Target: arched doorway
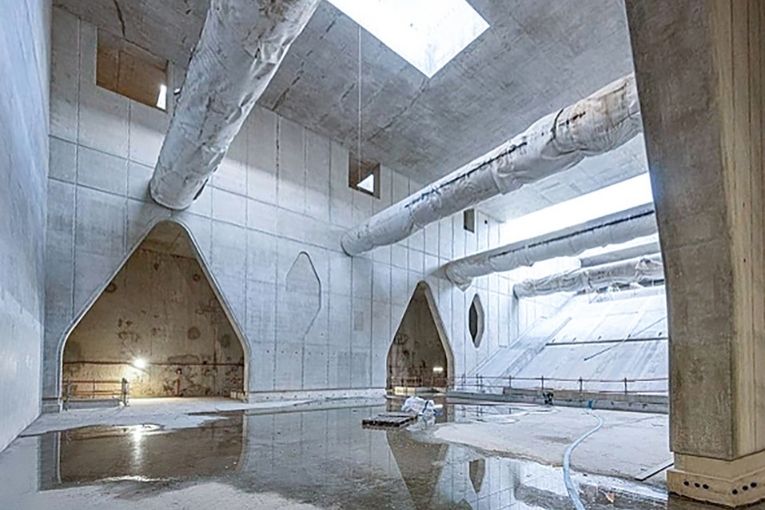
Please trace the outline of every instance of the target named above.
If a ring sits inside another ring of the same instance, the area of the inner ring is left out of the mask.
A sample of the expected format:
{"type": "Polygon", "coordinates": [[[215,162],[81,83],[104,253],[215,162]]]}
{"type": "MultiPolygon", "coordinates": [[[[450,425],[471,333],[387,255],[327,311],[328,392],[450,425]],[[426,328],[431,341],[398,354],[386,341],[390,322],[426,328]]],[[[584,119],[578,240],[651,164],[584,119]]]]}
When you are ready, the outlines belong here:
{"type": "Polygon", "coordinates": [[[127,381],[130,397],[160,397],[243,396],[245,388],[245,367],[246,353],[241,335],[230,319],[216,289],[202,265],[194,245],[185,229],[177,223],[164,221],[157,224],[131,255],[67,336],[63,351],[62,372],[62,397],[67,401],[112,399],[121,393],[127,381]]]}
{"type": "Polygon", "coordinates": [[[427,283],[419,281],[412,296],[391,344],[387,358],[387,386],[388,390],[420,388],[445,388],[453,374],[453,357],[430,289],[427,283]]]}

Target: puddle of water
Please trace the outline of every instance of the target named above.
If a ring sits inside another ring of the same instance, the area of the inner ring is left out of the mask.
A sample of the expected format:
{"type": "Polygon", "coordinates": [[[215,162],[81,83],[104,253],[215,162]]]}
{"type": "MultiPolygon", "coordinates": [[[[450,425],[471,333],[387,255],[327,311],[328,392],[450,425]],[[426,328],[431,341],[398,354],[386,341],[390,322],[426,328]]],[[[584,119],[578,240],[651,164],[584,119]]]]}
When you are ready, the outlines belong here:
{"type": "MultiPolygon", "coordinates": [[[[38,493],[66,490],[69,496],[94,486],[122,499],[120,508],[144,508],[145,499],[191,483],[212,482],[223,483],[249,494],[274,493],[321,508],[454,509],[570,509],[560,469],[516,459],[487,456],[461,446],[420,442],[407,430],[370,430],[361,428],[361,420],[390,408],[397,409],[395,401],[384,407],[298,411],[273,414],[228,413],[223,419],[207,422],[196,428],[165,430],[149,425],[129,427],[90,427],[19,439],[0,459],[0,482],[8,478],[11,469],[15,475],[38,481],[28,493],[9,484],[0,483],[0,497],[13,496],[21,508],[38,493]],[[21,466],[30,472],[19,474],[21,466]]],[[[609,479],[581,478],[583,498],[589,507],[636,510],[666,508],[662,498],[649,490],[637,496],[628,485],[609,479]]],[[[534,407],[447,405],[439,421],[484,420],[507,420],[524,413],[542,411],[534,407]]],[[[80,500],[75,508],[87,508],[80,500]]]]}

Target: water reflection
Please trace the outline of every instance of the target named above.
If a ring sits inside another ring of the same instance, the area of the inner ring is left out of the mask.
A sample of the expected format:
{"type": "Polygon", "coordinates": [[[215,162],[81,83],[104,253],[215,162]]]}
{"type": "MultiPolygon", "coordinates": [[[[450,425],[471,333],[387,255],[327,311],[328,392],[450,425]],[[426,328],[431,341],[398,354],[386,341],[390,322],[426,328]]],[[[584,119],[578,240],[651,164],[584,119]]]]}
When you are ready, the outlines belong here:
{"type": "Polygon", "coordinates": [[[176,430],[168,432],[151,425],[140,425],[121,427],[90,427],[46,434],[40,437],[42,462],[40,474],[41,490],[47,490],[91,482],[124,480],[143,481],[164,481],[215,476],[230,470],[238,470],[247,436],[243,433],[244,417],[240,415],[224,420],[212,421],[202,427],[176,430]]]}
{"type": "MultiPolygon", "coordinates": [[[[117,488],[138,483],[143,488],[134,506],[141,507],[140,500],[190,482],[213,481],[225,483],[248,493],[273,492],[323,508],[454,509],[560,509],[569,507],[560,469],[521,460],[484,455],[464,447],[419,441],[417,435],[405,430],[363,430],[360,420],[382,411],[384,407],[262,414],[233,414],[196,428],[165,431],[150,427],[91,428],[48,434],[27,441],[37,441],[39,486],[42,491],[97,484],[117,488]]],[[[582,488],[588,508],[633,509],[665,508],[662,501],[638,498],[622,488],[593,481],[582,488]]],[[[481,411],[475,406],[448,406],[442,420],[481,416],[490,419],[506,419],[520,411],[506,406],[481,411]]],[[[0,455],[0,472],[12,468],[0,455]]]]}

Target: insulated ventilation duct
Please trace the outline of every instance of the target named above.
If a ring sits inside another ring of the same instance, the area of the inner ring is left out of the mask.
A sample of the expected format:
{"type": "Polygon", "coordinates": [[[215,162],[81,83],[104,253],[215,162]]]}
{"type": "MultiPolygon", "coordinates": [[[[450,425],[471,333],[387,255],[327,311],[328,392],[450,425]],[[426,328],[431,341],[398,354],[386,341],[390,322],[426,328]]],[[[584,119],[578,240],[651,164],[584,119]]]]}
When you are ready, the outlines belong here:
{"type": "Polygon", "coordinates": [[[505,194],[574,166],[587,157],[606,153],[626,143],[643,129],[634,75],[629,75],[615,81],[588,97],[538,120],[525,131],[486,154],[412,195],[384,210],[344,234],[341,241],[343,250],[350,255],[357,255],[379,246],[390,245],[403,239],[425,226],[499,194],[505,194]]]}
{"type": "Polygon", "coordinates": [[[652,203],[637,207],[595,219],[585,223],[540,236],[499,247],[449,262],[443,266],[447,278],[463,290],[470,286],[473,278],[497,272],[507,271],[523,266],[530,266],[537,262],[563,256],[575,256],[589,249],[614,244],[620,244],[637,238],[657,233],[656,219],[652,203]]]}
{"type": "Polygon", "coordinates": [[[200,38],[194,50],[183,87],[150,184],[151,197],[160,205],[177,210],[189,207],[222,161],[231,143],[256,102],[268,85],[294,40],[302,31],[318,5],[319,0],[212,0],[200,38]]]}
{"type": "Polygon", "coordinates": [[[662,260],[660,253],[645,257],[640,257],[598,266],[578,269],[537,279],[524,281],[513,286],[513,292],[519,298],[540,296],[563,292],[597,291],[615,285],[627,285],[647,281],[664,280],[662,260]]]}
{"type": "Polygon", "coordinates": [[[658,236],[650,236],[645,238],[646,242],[625,248],[580,258],[581,267],[586,267],[597,266],[627,259],[655,254],[661,252],[660,244],[658,240],[658,236]]]}

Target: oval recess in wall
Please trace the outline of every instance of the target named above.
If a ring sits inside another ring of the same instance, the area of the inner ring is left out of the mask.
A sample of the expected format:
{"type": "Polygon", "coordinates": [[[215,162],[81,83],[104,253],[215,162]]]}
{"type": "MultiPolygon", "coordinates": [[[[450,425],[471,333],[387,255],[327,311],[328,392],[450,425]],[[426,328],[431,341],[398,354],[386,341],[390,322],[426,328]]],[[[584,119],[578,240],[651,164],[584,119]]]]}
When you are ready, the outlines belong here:
{"type": "Polygon", "coordinates": [[[479,295],[475,293],[468,312],[468,321],[469,331],[474,345],[477,349],[481,343],[484,331],[484,310],[479,295]]]}

